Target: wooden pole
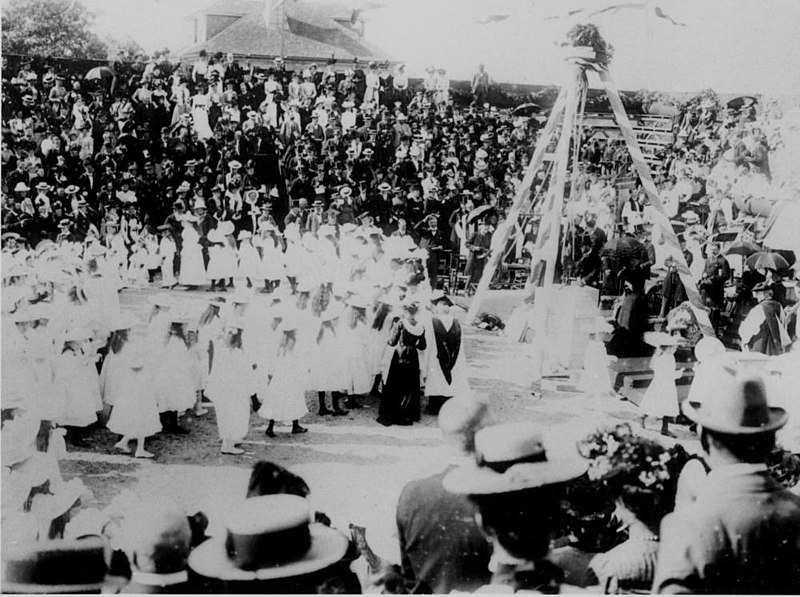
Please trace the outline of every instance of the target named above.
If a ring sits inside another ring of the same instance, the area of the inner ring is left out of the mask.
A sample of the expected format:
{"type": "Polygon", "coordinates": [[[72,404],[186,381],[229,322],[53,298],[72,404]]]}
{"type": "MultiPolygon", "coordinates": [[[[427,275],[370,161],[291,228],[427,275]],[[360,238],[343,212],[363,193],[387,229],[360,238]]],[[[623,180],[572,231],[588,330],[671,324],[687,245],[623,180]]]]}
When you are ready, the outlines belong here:
{"type": "Polygon", "coordinates": [[[537,144],[525,175],[508,214],[504,225],[496,230],[492,239],[492,249],[489,262],[484,270],[483,274],[472,300],[467,316],[467,321],[472,322],[478,314],[481,304],[503,255],[503,248],[519,216],[522,207],[528,198],[535,175],[543,162],[545,153],[565,106],[566,100],[566,89],[562,88],[559,94],[537,144]]]}
{"type": "Polygon", "coordinates": [[[645,160],[618,92],[608,71],[600,70],[599,75],[605,89],[635,168],[654,209],[655,222],[661,230],[665,240],[674,250],[674,265],[684,286],[688,298],[704,336],[716,337],[715,333],[705,306],[702,301],[695,281],[690,271],[677,238],[659,196],[648,165],[645,160]]]}

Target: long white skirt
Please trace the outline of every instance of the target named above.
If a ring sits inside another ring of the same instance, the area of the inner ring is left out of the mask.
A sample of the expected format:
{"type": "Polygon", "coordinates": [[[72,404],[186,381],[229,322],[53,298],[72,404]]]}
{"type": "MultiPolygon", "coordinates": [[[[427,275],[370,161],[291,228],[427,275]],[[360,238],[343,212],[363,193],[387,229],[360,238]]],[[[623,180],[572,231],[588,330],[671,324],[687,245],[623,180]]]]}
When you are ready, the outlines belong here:
{"type": "Polygon", "coordinates": [[[232,349],[216,343],[211,371],[206,384],[206,395],[214,402],[219,434],[222,439],[234,442],[241,441],[247,434],[249,427],[250,397],[254,392],[254,372],[242,349],[232,349]]]}
{"type": "Polygon", "coordinates": [[[355,329],[348,328],[344,331],[340,328],[347,367],[347,373],[345,390],[351,395],[367,395],[373,386],[374,374],[371,368],[372,364],[369,359],[370,343],[369,331],[364,324],[358,324],[355,329]]]}
{"type": "Polygon", "coordinates": [[[237,264],[236,255],[233,249],[229,247],[212,246],[210,249],[209,261],[207,277],[212,280],[225,279],[234,277],[237,273],[237,264]]]}
{"type": "Polygon", "coordinates": [[[89,362],[83,357],[68,351],[58,357],[55,370],[55,387],[61,394],[63,401],[60,406],[60,414],[56,420],[61,426],[69,426],[84,427],[93,423],[97,420],[97,412],[103,408],[100,392],[99,378],[93,363],[89,362]]]}
{"type": "Polygon", "coordinates": [[[641,414],[650,416],[659,417],[669,416],[674,417],[679,415],[679,404],[675,382],[676,374],[676,366],[674,357],[668,356],[654,357],[651,365],[654,371],[654,377],[647,389],[642,402],[639,406],[641,414]]]}
{"type": "Polygon", "coordinates": [[[128,368],[123,380],[119,385],[119,390],[115,397],[115,403],[107,424],[109,430],[124,436],[135,437],[147,437],[158,433],[162,428],[160,420],[158,407],[150,378],[151,373],[144,369],[137,371],[128,368]]]}
{"type": "Polygon", "coordinates": [[[192,357],[182,340],[176,337],[171,337],[162,351],[156,356],[153,374],[153,387],[160,412],[174,411],[182,412],[192,407],[195,403],[196,382],[192,374],[192,357]]]}
{"type": "MultiPolygon", "coordinates": [[[[341,339],[326,327],[320,341],[316,342],[317,334],[313,334],[311,339],[312,345],[310,363],[310,380],[309,389],[317,391],[344,391],[348,384],[347,363],[345,348],[341,339]]],[[[319,323],[319,319],[314,317],[314,321],[319,323]]]]}
{"type": "Polygon", "coordinates": [[[259,278],[266,280],[273,281],[282,279],[285,275],[284,260],[284,255],[279,249],[275,248],[264,247],[263,259],[261,259],[260,274],[259,278]]]}
{"type": "Polygon", "coordinates": [[[275,362],[275,372],[267,385],[259,395],[263,403],[257,414],[263,418],[280,421],[293,421],[299,419],[308,413],[305,397],[306,387],[308,380],[308,368],[302,356],[297,351],[286,355],[278,357],[275,362]]]}
{"type": "Polygon", "coordinates": [[[242,278],[249,278],[254,282],[260,278],[261,259],[256,248],[248,244],[244,244],[239,248],[238,262],[237,277],[242,278]]]}
{"type": "Polygon", "coordinates": [[[183,245],[180,255],[181,259],[179,278],[180,285],[190,285],[197,286],[204,285],[207,279],[201,246],[197,244],[183,245]]]}

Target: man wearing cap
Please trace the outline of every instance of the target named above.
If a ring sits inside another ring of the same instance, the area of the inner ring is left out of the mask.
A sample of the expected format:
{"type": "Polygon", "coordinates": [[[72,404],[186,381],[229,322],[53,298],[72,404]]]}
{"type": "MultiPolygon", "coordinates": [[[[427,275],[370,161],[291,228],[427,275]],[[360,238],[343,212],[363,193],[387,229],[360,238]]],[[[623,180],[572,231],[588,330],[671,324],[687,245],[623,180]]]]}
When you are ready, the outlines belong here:
{"type": "Polygon", "coordinates": [[[690,403],[684,413],[699,426],[704,459],[710,470],[693,503],[679,509],[662,520],[660,546],[653,589],[657,593],[756,594],[797,593],[800,586],[800,497],[782,488],[772,477],[764,462],[775,446],[775,432],[786,424],[789,415],[783,409],[769,406],[764,381],[751,365],[728,361],[717,364],[715,373],[716,391],[704,397],[703,403],[690,403]]]}

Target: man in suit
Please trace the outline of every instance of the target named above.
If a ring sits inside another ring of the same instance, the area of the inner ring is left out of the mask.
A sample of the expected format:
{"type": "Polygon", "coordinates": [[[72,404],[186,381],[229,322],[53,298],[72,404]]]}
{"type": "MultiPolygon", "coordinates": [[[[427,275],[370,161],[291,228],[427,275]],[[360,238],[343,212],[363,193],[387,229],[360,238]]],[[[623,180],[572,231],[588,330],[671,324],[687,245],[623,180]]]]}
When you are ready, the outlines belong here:
{"type": "MultiPolygon", "coordinates": [[[[489,577],[488,566],[490,555],[490,546],[475,522],[475,506],[464,496],[447,492],[441,483],[445,475],[456,467],[455,462],[439,474],[408,483],[402,491],[397,507],[396,518],[400,543],[402,575],[418,590],[412,592],[431,592],[446,595],[452,591],[472,591],[486,582],[489,577]]],[[[439,425],[447,442],[457,448],[460,454],[455,461],[467,461],[474,448],[474,434],[487,423],[488,411],[486,404],[469,399],[456,397],[443,405],[439,415],[439,425]]]]}
{"type": "Polygon", "coordinates": [[[769,406],[763,379],[734,359],[720,362],[714,371],[716,391],[704,397],[703,404],[692,402],[683,412],[701,428],[701,443],[710,472],[697,491],[695,501],[677,509],[662,521],[660,546],[653,590],[658,593],[755,594],[796,593],[800,587],[800,497],[782,488],[772,477],[764,461],[775,447],[775,432],[786,424],[788,416],[784,409],[769,406]]]}
{"type": "Polygon", "coordinates": [[[783,354],[790,337],[783,326],[785,315],[781,304],[773,298],[774,289],[768,282],[764,281],[753,287],[752,292],[755,299],[758,303],[749,313],[740,326],[739,333],[743,349],[771,356],[783,354]]]}

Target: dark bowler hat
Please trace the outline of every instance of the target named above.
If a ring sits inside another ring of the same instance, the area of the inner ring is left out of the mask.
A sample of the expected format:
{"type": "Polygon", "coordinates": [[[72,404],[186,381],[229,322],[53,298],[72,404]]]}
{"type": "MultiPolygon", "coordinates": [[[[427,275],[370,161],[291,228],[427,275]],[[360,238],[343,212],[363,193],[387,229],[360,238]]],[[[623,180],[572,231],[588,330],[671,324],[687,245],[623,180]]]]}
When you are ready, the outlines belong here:
{"type": "Polygon", "coordinates": [[[783,427],[788,422],[788,414],[783,408],[769,406],[764,380],[753,366],[747,366],[741,357],[732,356],[722,359],[715,363],[713,373],[715,381],[714,391],[703,397],[702,403],[692,402],[684,406],[685,415],[699,425],[711,431],[732,435],[750,435],[773,432],[783,427]]]}
{"type": "Polygon", "coordinates": [[[3,548],[2,593],[29,594],[36,593],[53,594],[100,593],[107,572],[106,551],[109,545],[100,537],[93,536],[82,539],[39,542],[23,546],[3,548]]]}

